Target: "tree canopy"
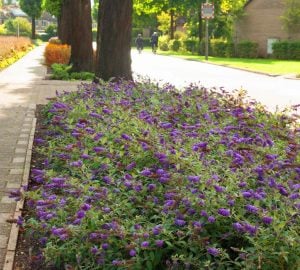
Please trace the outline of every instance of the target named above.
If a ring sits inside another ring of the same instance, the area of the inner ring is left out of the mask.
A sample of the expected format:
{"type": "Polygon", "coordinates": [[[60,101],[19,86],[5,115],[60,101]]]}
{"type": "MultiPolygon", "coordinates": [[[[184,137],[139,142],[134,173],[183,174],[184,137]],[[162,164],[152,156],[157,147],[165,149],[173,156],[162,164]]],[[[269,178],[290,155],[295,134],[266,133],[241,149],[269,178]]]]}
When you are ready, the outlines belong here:
{"type": "Polygon", "coordinates": [[[22,10],[32,18],[32,39],[35,39],[35,19],[40,17],[42,12],[42,0],[20,0],[19,3],[22,10]]]}
{"type": "Polygon", "coordinates": [[[284,13],[282,17],[283,23],[286,30],[290,33],[300,32],[299,30],[300,28],[300,1],[298,0],[285,0],[285,8],[284,13]]]}

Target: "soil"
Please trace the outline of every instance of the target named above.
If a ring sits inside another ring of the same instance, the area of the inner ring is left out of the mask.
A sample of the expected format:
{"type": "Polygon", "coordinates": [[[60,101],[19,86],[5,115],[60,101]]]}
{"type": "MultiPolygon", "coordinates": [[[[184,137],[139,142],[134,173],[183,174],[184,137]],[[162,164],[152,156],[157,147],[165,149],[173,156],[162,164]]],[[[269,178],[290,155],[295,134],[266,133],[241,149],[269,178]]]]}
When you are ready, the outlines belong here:
{"type": "MultiPolygon", "coordinates": [[[[14,265],[14,270],[60,270],[52,267],[46,266],[43,260],[39,254],[40,245],[39,242],[32,237],[29,232],[26,232],[20,227],[16,251],[14,265]]],[[[44,105],[37,105],[35,117],[37,118],[37,121],[35,134],[35,138],[44,138],[47,128],[44,124],[43,117],[41,113],[44,105]]],[[[31,165],[31,169],[36,168],[42,168],[43,157],[35,151],[35,144],[34,142],[33,147],[31,165]]],[[[24,208],[22,211],[22,215],[25,220],[29,218],[28,211],[25,200],[24,208]]],[[[32,183],[31,179],[29,179],[29,190],[30,190],[32,183]]]]}

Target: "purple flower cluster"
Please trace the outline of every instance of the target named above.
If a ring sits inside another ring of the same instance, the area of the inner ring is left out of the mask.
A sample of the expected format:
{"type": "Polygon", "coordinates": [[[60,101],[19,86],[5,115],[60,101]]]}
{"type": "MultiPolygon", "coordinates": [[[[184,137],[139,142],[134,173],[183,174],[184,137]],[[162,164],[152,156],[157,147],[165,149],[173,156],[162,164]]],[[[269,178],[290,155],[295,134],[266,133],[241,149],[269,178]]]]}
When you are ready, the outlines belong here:
{"type": "MultiPolygon", "coordinates": [[[[47,155],[43,167],[30,170],[33,186],[27,194],[27,204],[34,216],[28,222],[19,217],[18,224],[40,232],[43,245],[50,243],[51,248],[62,251],[53,254],[64,254],[64,248],[76,244],[76,252],[89,252],[90,268],[96,265],[111,267],[134,267],[135,263],[143,261],[140,256],[148,255],[156,249],[167,248],[170,258],[180,255],[180,250],[196,250],[189,254],[201,265],[204,256],[213,261],[218,261],[228,251],[221,246],[235,247],[235,239],[239,238],[247,253],[255,252],[253,245],[247,246],[252,240],[257,242],[262,234],[275,235],[278,220],[289,225],[290,230],[282,234],[281,245],[293,238],[288,236],[299,224],[296,213],[299,209],[300,187],[300,170],[296,162],[300,151],[299,136],[290,129],[285,129],[287,140],[282,140],[276,125],[287,126],[284,119],[277,121],[251,104],[243,104],[224,93],[220,94],[191,86],[184,92],[178,92],[168,85],[161,89],[154,89],[150,86],[121,82],[110,82],[99,86],[94,84],[81,86],[81,90],[72,94],[64,94],[51,104],[48,112],[50,120],[49,134],[41,140],[40,152],[47,155]]],[[[21,193],[15,190],[11,196],[20,199],[21,193]]],[[[73,256],[81,263],[83,254],[73,256]]],[[[50,258],[54,261],[64,261],[63,258],[50,258]]],[[[78,261],[65,263],[77,265],[78,261]]],[[[203,265],[194,267],[204,269],[203,265]]],[[[274,251],[266,250],[268,254],[274,251]]]]}

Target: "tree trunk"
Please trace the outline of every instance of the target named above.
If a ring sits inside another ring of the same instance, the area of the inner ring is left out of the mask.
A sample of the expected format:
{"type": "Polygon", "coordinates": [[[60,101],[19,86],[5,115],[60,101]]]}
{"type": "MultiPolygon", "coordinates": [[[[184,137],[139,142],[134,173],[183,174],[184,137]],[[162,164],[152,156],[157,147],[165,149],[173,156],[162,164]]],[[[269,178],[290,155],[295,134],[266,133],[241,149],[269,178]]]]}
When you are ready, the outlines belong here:
{"type": "Polygon", "coordinates": [[[203,30],[202,12],[202,3],[199,4],[198,19],[198,31],[199,45],[198,54],[200,55],[202,50],[201,49],[201,42],[203,38],[203,33],[202,28],[203,30]]]}
{"type": "Polygon", "coordinates": [[[72,70],[77,72],[82,71],[93,71],[93,59],[92,36],[92,27],[91,8],[91,4],[90,0],[72,0],[72,5],[69,11],[72,15],[71,34],[71,57],[70,62],[72,65],[72,70]]]}
{"type": "Polygon", "coordinates": [[[35,17],[32,17],[32,38],[33,40],[36,39],[36,26],[35,17]]]}
{"type": "Polygon", "coordinates": [[[59,19],[59,36],[58,36],[62,43],[65,44],[71,45],[71,40],[72,34],[73,34],[71,29],[72,19],[73,14],[69,11],[71,11],[72,4],[72,0],[63,0],[62,2],[60,18],[59,19]]]}
{"type": "Polygon", "coordinates": [[[132,80],[131,63],[131,32],[132,16],[133,4],[132,0],[99,0],[99,14],[98,29],[99,33],[97,43],[96,76],[104,80],[108,80],[112,78],[116,80],[123,79],[132,80]]]}
{"type": "Polygon", "coordinates": [[[170,14],[170,39],[174,39],[174,10],[171,9],[170,14]]]}

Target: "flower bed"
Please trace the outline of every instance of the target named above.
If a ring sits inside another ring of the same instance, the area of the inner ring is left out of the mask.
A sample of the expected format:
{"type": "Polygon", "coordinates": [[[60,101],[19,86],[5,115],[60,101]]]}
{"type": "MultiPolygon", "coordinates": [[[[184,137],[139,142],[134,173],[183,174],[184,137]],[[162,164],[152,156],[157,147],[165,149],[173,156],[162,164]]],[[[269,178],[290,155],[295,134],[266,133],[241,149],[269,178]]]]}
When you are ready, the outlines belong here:
{"type": "Polygon", "coordinates": [[[2,69],[10,65],[15,62],[27,53],[33,46],[30,39],[25,37],[2,36],[0,36],[0,37],[0,69],[2,69]]]}
{"type": "Polygon", "coordinates": [[[36,138],[40,153],[46,156],[43,167],[32,169],[31,174],[34,185],[26,194],[30,218],[25,221],[20,216],[18,223],[38,239],[43,247],[42,254],[45,260],[59,269],[66,267],[85,269],[300,269],[299,218],[300,160],[299,129],[293,127],[294,120],[287,116],[269,114],[256,102],[246,103],[240,94],[236,99],[224,92],[211,91],[194,86],[187,87],[185,92],[178,92],[170,85],[160,88],[150,83],[124,83],[86,84],[77,92],[63,94],[48,104],[44,112],[48,129],[47,138],[36,138]]]}

